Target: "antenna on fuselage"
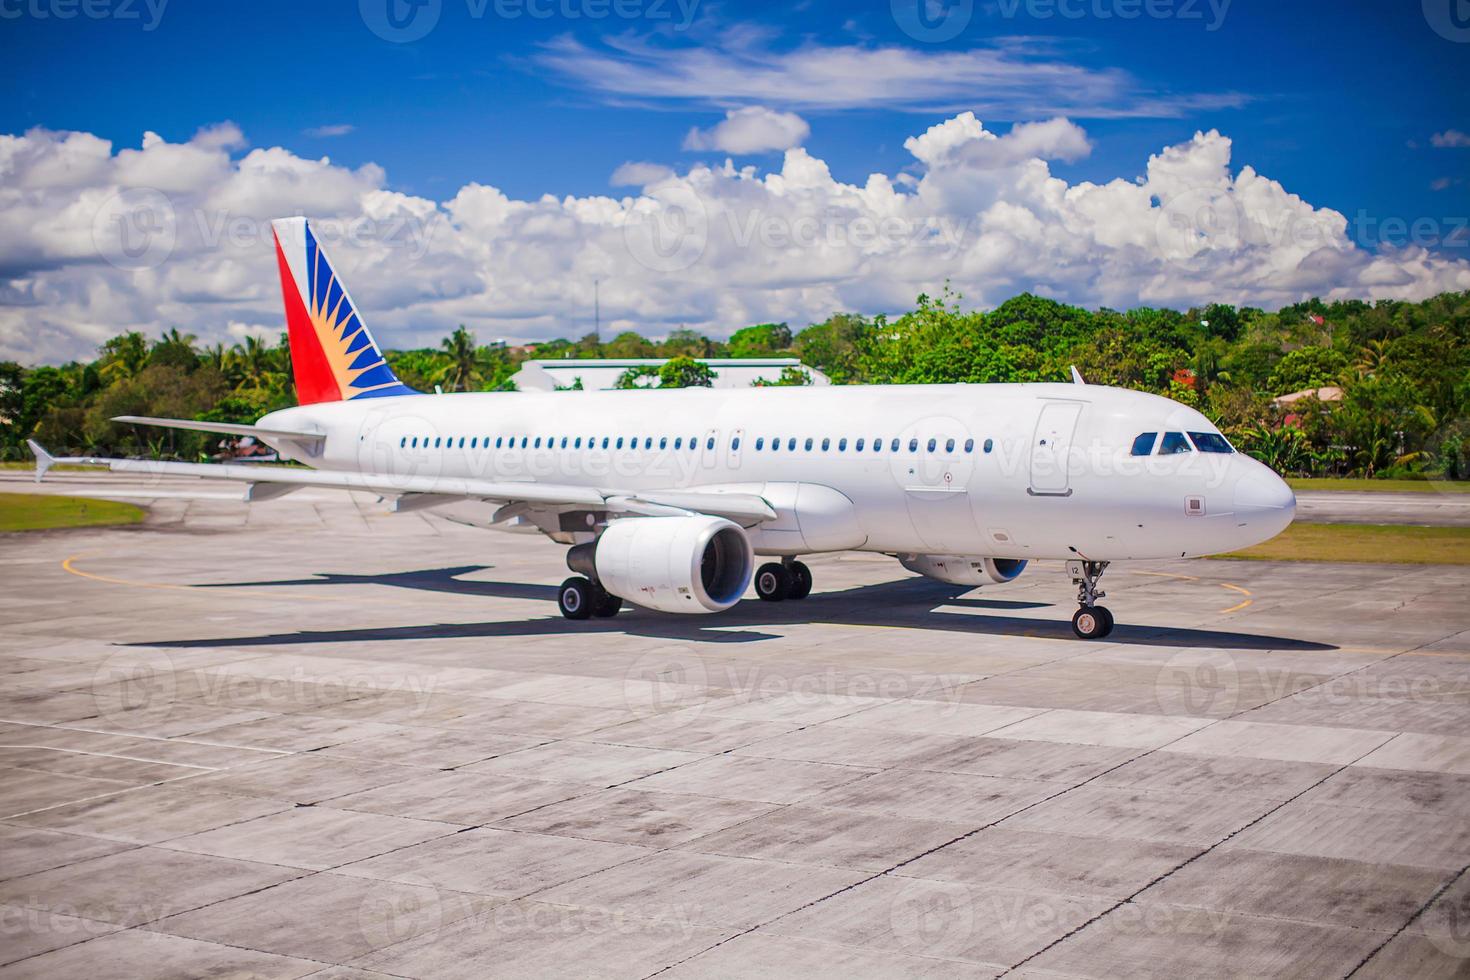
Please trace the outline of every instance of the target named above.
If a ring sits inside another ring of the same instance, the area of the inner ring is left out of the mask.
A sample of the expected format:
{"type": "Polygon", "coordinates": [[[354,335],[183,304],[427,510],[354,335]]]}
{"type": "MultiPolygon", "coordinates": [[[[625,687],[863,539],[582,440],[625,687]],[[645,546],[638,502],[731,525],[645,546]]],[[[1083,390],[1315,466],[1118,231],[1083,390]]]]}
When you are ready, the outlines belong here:
{"type": "Polygon", "coordinates": [[[1083,377],[1076,366],[1074,364],[1070,369],[1073,383],[1077,385],[1085,385],[1086,383],[1083,377]]]}

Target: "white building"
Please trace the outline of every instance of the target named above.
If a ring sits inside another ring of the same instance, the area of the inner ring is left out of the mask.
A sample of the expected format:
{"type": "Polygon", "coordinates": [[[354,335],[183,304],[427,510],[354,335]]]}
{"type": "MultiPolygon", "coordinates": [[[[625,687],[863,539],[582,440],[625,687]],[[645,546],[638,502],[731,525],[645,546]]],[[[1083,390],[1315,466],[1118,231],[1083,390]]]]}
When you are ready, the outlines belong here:
{"type": "MultiPolygon", "coordinates": [[[[573,387],[580,378],[583,390],[614,389],[619,378],[630,369],[645,367],[660,368],[668,359],[576,359],[527,360],[512,379],[517,389],[523,391],[549,391],[573,387]]],[[[800,368],[810,375],[813,385],[824,386],[832,383],[823,373],[812,367],[803,365],[798,358],[698,358],[715,372],[713,388],[748,388],[759,380],[776,382],[785,368],[800,368]]]]}

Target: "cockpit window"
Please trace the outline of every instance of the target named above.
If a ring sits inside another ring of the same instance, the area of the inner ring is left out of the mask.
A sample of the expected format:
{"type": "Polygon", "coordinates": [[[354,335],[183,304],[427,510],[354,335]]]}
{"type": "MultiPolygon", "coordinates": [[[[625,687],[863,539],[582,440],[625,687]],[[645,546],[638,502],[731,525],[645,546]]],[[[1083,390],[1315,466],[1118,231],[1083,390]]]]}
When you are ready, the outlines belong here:
{"type": "Polygon", "coordinates": [[[1193,450],[1182,432],[1165,432],[1159,450],[1159,455],[1186,454],[1193,450]]]}
{"type": "Polygon", "coordinates": [[[1233,448],[1222,434],[1209,432],[1190,432],[1189,435],[1195,446],[1202,453],[1230,454],[1234,452],[1233,448]]]}
{"type": "Polygon", "coordinates": [[[1158,434],[1154,432],[1147,432],[1140,435],[1134,440],[1131,452],[1131,455],[1135,457],[1148,456],[1152,454],[1153,448],[1158,434]]]}

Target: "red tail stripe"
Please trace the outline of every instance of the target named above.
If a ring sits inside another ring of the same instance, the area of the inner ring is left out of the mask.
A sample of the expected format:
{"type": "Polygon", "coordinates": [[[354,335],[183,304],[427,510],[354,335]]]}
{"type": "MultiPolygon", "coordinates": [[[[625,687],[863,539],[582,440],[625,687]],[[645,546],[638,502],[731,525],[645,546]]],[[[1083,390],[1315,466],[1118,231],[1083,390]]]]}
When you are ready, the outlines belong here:
{"type": "Polygon", "coordinates": [[[309,314],[301,298],[302,293],[295,282],[278,237],[276,237],[276,247],[286,318],[290,351],[298,403],[303,405],[342,400],[343,396],[330,369],[309,314]]]}

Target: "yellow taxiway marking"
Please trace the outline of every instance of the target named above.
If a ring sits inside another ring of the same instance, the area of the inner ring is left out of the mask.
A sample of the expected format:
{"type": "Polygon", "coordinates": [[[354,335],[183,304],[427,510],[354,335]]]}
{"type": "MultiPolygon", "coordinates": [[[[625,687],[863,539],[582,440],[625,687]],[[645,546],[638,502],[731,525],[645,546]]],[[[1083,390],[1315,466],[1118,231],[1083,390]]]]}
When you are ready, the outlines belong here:
{"type": "MultiPolygon", "coordinates": [[[[1240,611],[1253,604],[1253,592],[1240,586],[1228,583],[1213,583],[1222,588],[1236,592],[1248,597],[1243,601],[1218,612],[1221,614],[1227,614],[1240,611]]],[[[1201,581],[1200,577],[1174,573],[1140,570],[1130,570],[1132,574],[1168,578],[1183,581],[1197,582],[1201,581]]]]}

